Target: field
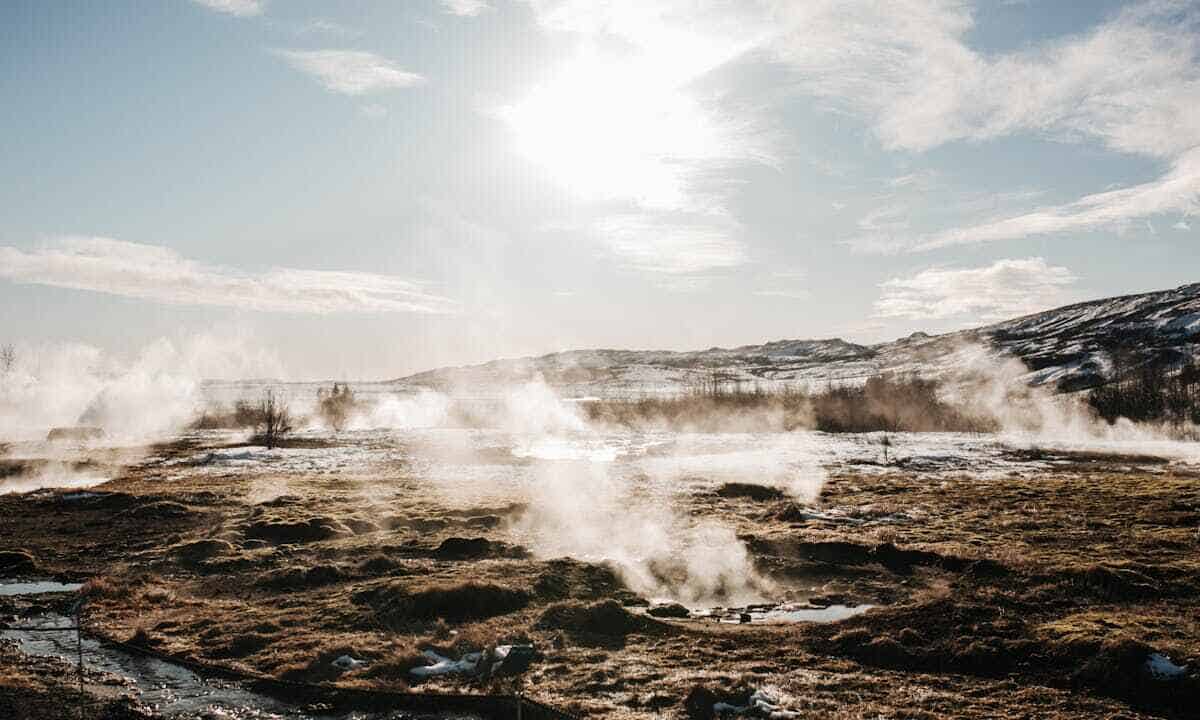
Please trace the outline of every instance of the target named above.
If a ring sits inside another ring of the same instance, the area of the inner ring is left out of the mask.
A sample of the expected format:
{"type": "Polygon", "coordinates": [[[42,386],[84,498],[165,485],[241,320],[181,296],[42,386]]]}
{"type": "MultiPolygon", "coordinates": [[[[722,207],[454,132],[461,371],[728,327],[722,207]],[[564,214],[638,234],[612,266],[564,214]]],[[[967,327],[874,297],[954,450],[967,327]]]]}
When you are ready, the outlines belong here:
{"type": "MultiPolygon", "coordinates": [[[[702,434],[544,428],[305,432],[270,451],[228,431],[193,432],[164,444],[118,452],[78,449],[60,463],[66,472],[112,476],[104,485],[0,496],[0,578],[35,575],[85,581],[87,631],[200,664],[301,683],[430,692],[522,692],[552,706],[589,718],[713,717],[713,705],[754,706],[747,716],[850,718],[978,718],[1193,717],[1200,698],[1195,669],[1200,661],[1200,470],[1189,444],[1054,444],[1023,438],[941,433],[891,435],[887,463],[879,436],[816,433],[702,434]],[[425,649],[451,659],[504,644],[532,644],[538,657],[519,677],[415,676],[410,670],[430,664],[425,649]],[[794,623],[823,608],[843,620],[794,623]],[[342,655],[362,662],[346,670],[333,664],[342,655]]],[[[10,644],[0,652],[0,716],[57,719],[76,691],[67,665],[24,657],[10,644]]],[[[93,717],[143,717],[94,675],[88,692],[110,699],[90,706],[93,717]]],[[[11,445],[4,460],[7,482],[37,473],[37,443],[11,445]]],[[[0,597],[0,616],[26,614],[60,600],[0,597]]]]}

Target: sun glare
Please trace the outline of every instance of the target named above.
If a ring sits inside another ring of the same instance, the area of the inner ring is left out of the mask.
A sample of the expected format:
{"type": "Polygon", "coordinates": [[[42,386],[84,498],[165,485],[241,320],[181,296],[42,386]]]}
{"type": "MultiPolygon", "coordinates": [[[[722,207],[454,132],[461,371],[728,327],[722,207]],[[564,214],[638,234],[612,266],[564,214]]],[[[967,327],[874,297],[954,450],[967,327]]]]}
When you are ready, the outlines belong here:
{"type": "Polygon", "coordinates": [[[646,62],[615,63],[588,54],[569,63],[552,80],[536,88],[519,103],[501,109],[500,114],[512,132],[517,152],[543,169],[576,196],[586,200],[626,199],[657,208],[678,208],[686,204],[688,171],[696,163],[730,156],[728,131],[667,72],[646,62]]]}

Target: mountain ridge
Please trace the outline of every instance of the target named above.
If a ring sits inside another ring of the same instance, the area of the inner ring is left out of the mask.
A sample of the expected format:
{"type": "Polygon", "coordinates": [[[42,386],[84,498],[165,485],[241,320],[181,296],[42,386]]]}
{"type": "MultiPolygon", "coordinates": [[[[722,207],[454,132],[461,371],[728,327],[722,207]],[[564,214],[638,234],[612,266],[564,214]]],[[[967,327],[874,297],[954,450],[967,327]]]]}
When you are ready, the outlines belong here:
{"type": "Polygon", "coordinates": [[[577,349],[518,358],[497,359],[480,364],[438,368],[390,381],[394,383],[439,388],[490,386],[542,378],[549,384],[584,394],[669,391],[692,385],[713,372],[730,381],[775,384],[851,381],[884,372],[913,372],[927,376],[965,363],[964,351],[982,346],[997,359],[1016,358],[1027,366],[1022,380],[1032,385],[1050,385],[1061,391],[1081,390],[1102,383],[1117,363],[1177,362],[1194,352],[1189,346],[1200,341],[1200,282],[1169,289],[1079,302],[973,328],[935,335],[918,332],[890,341],[866,346],[838,338],[773,340],[758,344],[680,351],[601,348],[577,349]]]}

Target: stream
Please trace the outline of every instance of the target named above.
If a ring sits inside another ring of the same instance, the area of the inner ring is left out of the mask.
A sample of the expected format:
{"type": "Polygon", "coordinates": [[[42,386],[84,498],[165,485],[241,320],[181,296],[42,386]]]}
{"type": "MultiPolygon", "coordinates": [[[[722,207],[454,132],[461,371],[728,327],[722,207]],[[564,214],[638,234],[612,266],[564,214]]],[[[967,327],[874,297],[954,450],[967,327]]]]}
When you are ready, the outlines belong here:
{"type": "MultiPolygon", "coordinates": [[[[165,718],[217,720],[394,720],[419,717],[440,720],[482,720],[479,715],[403,711],[330,713],[320,710],[314,711],[247,689],[237,682],[202,677],[181,665],[115,648],[85,636],[81,641],[89,685],[109,686],[134,698],[142,705],[165,718]],[[96,675],[100,673],[110,676],[98,682],[96,675]]],[[[0,629],[0,640],[13,642],[26,656],[57,657],[75,665],[78,655],[77,637],[71,617],[56,613],[46,612],[22,618],[11,625],[19,626],[0,629]]],[[[24,596],[40,594],[75,592],[81,585],[47,581],[19,582],[0,581],[0,596],[24,596]]]]}

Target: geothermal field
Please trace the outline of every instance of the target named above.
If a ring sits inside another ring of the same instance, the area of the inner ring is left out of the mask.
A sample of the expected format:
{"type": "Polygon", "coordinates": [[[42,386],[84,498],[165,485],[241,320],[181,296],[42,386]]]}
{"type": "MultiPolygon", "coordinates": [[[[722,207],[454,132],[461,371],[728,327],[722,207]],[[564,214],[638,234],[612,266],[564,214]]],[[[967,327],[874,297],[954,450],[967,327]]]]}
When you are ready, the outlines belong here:
{"type": "Polygon", "coordinates": [[[1158,426],[1102,422],[1058,398],[1029,395],[1013,400],[1038,426],[1005,427],[993,417],[987,430],[831,432],[811,429],[820,402],[803,396],[707,389],[646,397],[572,397],[536,378],[472,395],[386,383],[350,385],[350,391],[317,384],[201,383],[189,424],[147,443],[86,427],[11,434],[0,463],[0,716],[22,718],[785,717],[921,717],[1124,718],[1193,717],[1200,695],[1194,669],[1200,657],[1200,446],[1158,426]],[[260,425],[224,428],[260,411],[267,390],[292,413],[289,431],[265,438],[260,425]]]}
{"type": "Polygon", "coordinates": [[[1200,720],[1200,0],[0,0],[0,720],[1200,720]]]}

